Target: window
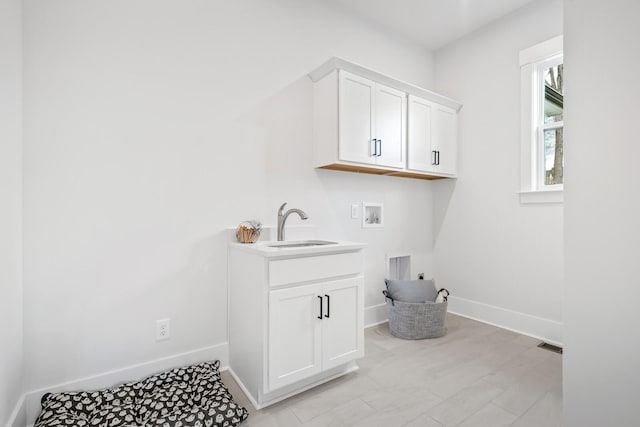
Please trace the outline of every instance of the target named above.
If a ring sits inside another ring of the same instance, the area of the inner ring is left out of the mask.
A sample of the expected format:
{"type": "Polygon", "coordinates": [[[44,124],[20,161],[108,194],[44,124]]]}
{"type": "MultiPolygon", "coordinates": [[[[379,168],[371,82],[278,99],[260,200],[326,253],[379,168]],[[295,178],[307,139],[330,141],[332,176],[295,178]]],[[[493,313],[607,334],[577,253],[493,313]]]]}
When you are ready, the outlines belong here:
{"type": "Polygon", "coordinates": [[[538,181],[537,189],[561,188],[563,181],[563,168],[564,164],[563,151],[563,71],[562,56],[544,62],[538,65],[538,71],[535,77],[538,81],[537,95],[534,95],[536,112],[537,142],[538,146],[536,151],[539,153],[538,170],[536,177],[538,181]]]}
{"type": "Polygon", "coordinates": [[[562,35],[520,52],[521,80],[522,87],[521,98],[521,147],[522,151],[521,162],[521,185],[520,198],[522,203],[537,203],[562,202],[563,175],[564,167],[563,144],[563,122],[564,82],[562,44],[562,35]]]}

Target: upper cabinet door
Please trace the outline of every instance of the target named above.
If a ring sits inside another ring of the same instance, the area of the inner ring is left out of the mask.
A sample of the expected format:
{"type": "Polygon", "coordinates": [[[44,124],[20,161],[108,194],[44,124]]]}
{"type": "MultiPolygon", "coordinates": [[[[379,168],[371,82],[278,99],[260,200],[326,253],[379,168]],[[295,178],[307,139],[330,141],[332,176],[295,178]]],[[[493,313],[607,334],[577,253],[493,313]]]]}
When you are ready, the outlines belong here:
{"type": "Polygon", "coordinates": [[[437,172],[444,174],[455,175],[457,172],[457,116],[455,110],[443,106],[437,105],[434,111],[433,119],[432,123],[433,127],[432,140],[432,150],[437,151],[437,172]]]}
{"type": "Polygon", "coordinates": [[[432,117],[434,105],[428,101],[409,94],[408,101],[408,113],[409,117],[408,122],[408,169],[427,172],[435,170],[436,156],[431,147],[432,127],[432,117]]]}
{"type": "Polygon", "coordinates": [[[457,115],[455,110],[426,100],[419,97],[409,95],[408,130],[408,157],[407,168],[411,170],[430,173],[445,176],[455,176],[457,172],[457,115]]]}
{"type": "Polygon", "coordinates": [[[376,147],[374,151],[377,165],[399,168],[405,168],[406,154],[406,93],[397,90],[380,84],[376,84],[375,99],[375,131],[374,135],[376,147]]]}
{"type": "Polygon", "coordinates": [[[375,83],[369,80],[344,71],[339,72],[339,160],[373,164],[377,161],[375,155],[374,126],[374,113],[375,83]]]}

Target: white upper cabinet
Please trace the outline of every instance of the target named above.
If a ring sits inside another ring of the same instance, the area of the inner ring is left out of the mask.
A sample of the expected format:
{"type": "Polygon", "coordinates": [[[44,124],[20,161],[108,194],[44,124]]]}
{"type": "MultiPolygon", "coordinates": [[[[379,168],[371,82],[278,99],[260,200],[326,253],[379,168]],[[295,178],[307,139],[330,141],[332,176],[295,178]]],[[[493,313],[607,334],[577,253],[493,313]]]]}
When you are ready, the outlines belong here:
{"type": "Polygon", "coordinates": [[[408,102],[408,159],[407,168],[413,171],[431,173],[439,175],[455,176],[457,169],[457,118],[456,111],[413,95],[409,95],[408,102]]]}
{"type": "Polygon", "coordinates": [[[338,58],[333,58],[309,75],[314,83],[314,166],[319,168],[428,179],[456,177],[457,113],[462,104],[443,96],[395,79],[338,58]]]}
{"type": "Polygon", "coordinates": [[[346,162],[352,162],[403,169],[405,164],[406,94],[364,78],[344,71],[339,71],[339,94],[338,98],[339,124],[339,159],[346,162]]]}

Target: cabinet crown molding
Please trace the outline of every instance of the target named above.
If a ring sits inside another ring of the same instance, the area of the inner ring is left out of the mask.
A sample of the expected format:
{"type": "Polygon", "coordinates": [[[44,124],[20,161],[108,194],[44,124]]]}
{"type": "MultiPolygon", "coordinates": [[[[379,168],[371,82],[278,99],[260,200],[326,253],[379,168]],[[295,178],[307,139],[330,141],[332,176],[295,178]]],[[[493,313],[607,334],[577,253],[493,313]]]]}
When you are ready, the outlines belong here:
{"type": "Polygon", "coordinates": [[[308,74],[309,78],[315,83],[336,69],[347,71],[383,84],[411,95],[415,95],[425,99],[453,109],[458,113],[461,108],[463,103],[420,87],[389,76],[385,74],[375,71],[358,64],[343,59],[338,57],[333,57],[308,74]]]}

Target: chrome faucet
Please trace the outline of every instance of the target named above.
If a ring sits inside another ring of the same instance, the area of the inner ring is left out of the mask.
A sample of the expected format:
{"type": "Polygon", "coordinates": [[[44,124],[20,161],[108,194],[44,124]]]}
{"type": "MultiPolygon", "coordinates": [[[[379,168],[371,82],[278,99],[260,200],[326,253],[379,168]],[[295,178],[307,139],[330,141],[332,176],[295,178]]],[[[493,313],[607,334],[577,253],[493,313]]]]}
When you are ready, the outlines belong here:
{"type": "Polygon", "coordinates": [[[278,210],[278,216],[277,239],[279,241],[283,241],[285,235],[284,231],[285,223],[287,219],[290,214],[295,213],[299,215],[302,220],[306,220],[310,217],[303,211],[295,208],[287,210],[285,213],[284,209],[287,203],[287,201],[280,206],[278,210]]]}

